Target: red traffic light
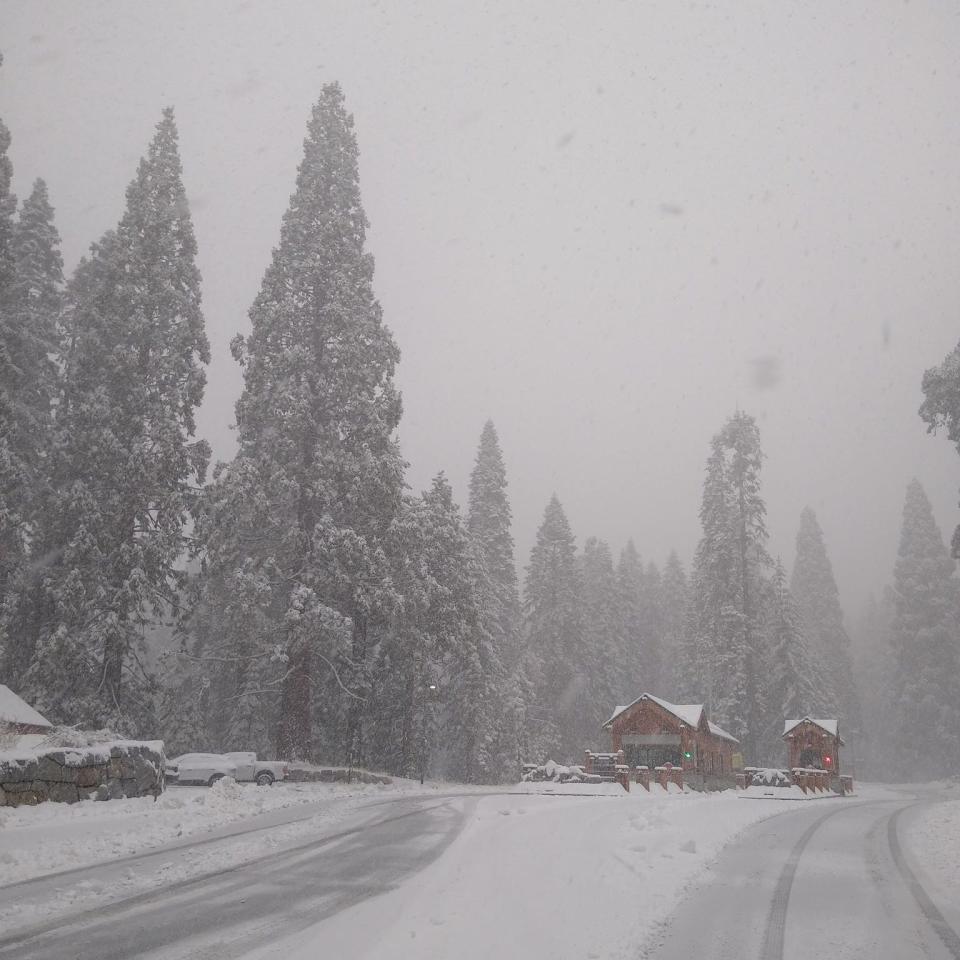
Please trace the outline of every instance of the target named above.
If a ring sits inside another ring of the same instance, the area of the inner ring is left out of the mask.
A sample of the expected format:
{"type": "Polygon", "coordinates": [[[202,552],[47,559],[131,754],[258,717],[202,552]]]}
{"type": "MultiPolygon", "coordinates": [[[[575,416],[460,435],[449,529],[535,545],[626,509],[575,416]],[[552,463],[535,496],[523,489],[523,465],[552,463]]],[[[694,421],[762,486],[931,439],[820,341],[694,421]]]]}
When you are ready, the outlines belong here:
{"type": "Polygon", "coordinates": [[[832,763],[832,758],[828,755],[829,756],[824,756],[824,763],[828,765],[832,763]]]}

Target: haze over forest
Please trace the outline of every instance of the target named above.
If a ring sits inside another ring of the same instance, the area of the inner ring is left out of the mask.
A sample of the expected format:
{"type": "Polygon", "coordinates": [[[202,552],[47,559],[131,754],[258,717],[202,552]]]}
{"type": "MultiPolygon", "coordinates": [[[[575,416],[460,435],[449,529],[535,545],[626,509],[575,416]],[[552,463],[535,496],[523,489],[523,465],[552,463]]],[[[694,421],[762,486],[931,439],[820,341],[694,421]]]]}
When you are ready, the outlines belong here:
{"type": "Polygon", "coordinates": [[[198,429],[222,460],[234,452],[231,422],[242,379],[227,345],[247,320],[301,153],[304,121],[323,81],[339,80],[355,118],[377,294],[402,353],[397,378],[405,404],[399,435],[413,490],[444,468],[462,503],[479,429],[489,416],[496,423],[508,468],[519,565],[524,565],[547,498],[556,490],[578,537],[601,536],[617,549],[632,536],[644,558],[661,562],[674,547],[688,563],[700,533],[697,511],[710,436],[737,406],[757,417],[767,458],[763,474],[772,552],[790,562],[801,507],[813,505],[824,528],[848,618],[891,577],[905,487],[913,475],[922,480],[944,531],[955,525],[958,475],[955,451],[943,437],[930,438],[917,414],[922,370],[937,364],[956,342],[960,122],[957,118],[959,20],[946,4],[852,3],[817,17],[802,5],[598,4],[334,4],[4,2],[0,113],[13,133],[14,191],[24,197],[35,174],[47,179],[69,273],[90,242],[119,218],[125,184],[164,105],[176,106],[187,192],[195,225],[212,362],[198,429]]]}

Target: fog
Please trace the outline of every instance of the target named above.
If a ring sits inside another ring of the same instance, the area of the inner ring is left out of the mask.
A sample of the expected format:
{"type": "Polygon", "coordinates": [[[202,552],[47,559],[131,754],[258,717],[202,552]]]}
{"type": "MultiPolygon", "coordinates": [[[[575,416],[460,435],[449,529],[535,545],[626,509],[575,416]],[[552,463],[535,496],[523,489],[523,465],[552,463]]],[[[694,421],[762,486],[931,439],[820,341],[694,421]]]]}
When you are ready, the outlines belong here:
{"type": "Polygon", "coordinates": [[[46,3],[0,2],[0,112],[11,132],[15,191],[25,197],[35,176],[47,179],[68,267],[123,213],[123,192],[166,104],[176,106],[187,192],[196,228],[212,363],[198,429],[221,459],[233,454],[231,424],[242,377],[227,348],[258,289],[293,183],[310,107],[324,81],[340,80],[356,122],[376,290],[403,354],[398,374],[405,409],[400,435],[414,490],[445,469],[462,501],[482,424],[493,418],[506,456],[521,567],[550,494],[558,493],[578,537],[601,536],[617,550],[632,536],[644,558],[661,562],[672,547],[688,564],[699,535],[698,511],[709,439],[738,406],[758,417],[767,459],[763,476],[772,550],[790,565],[800,509],[814,506],[825,533],[848,617],[891,576],[906,484],[916,475],[929,494],[945,535],[955,526],[960,462],[945,437],[929,437],[917,413],[923,369],[938,363],[957,341],[960,177],[960,16],[948,3],[852,2],[839,6],[777,3],[283,3],[46,3]]]}

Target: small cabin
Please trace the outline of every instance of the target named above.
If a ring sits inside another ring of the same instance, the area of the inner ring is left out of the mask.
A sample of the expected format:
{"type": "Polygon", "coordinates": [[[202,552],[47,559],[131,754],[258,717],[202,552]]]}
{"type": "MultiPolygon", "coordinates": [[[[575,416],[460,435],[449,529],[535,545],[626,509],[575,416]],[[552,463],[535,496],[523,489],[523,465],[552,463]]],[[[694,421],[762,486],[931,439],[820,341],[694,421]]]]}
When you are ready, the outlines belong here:
{"type": "Polygon", "coordinates": [[[800,720],[786,721],[783,736],[788,748],[788,769],[806,768],[827,770],[834,776],[840,776],[840,748],[845,745],[838,733],[838,719],[818,719],[806,717],[800,720]]]}
{"type": "Polygon", "coordinates": [[[47,735],[51,732],[52,726],[42,715],[6,686],[0,683],[0,736],[5,735],[16,737],[28,735],[47,735]]]}
{"type": "Polygon", "coordinates": [[[709,720],[703,704],[675,704],[652,695],[644,693],[630,704],[617,707],[603,728],[610,731],[613,751],[623,750],[625,762],[629,767],[646,766],[652,769],[669,764],[706,777],[731,777],[734,769],[734,756],[740,741],[709,720]]]}

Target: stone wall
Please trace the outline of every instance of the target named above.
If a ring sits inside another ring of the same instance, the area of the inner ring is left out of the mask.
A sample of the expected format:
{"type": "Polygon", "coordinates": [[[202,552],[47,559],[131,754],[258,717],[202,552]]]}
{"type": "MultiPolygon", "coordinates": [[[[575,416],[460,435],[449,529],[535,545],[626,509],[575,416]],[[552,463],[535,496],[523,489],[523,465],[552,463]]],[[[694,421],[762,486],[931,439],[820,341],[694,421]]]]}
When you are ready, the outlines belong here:
{"type": "Polygon", "coordinates": [[[50,801],[71,803],[87,799],[104,800],[143,796],[157,796],[164,790],[164,770],[165,760],[162,742],[118,741],[84,748],[55,748],[39,751],[12,752],[0,754],[0,806],[14,806],[50,801]]]}
{"type": "Polygon", "coordinates": [[[391,784],[393,779],[386,775],[376,774],[363,770],[344,768],[325,768],[305,764],[301,765],[290,764],[288,772],[287,780],[297,782],[341,782],[391,784]]]}

